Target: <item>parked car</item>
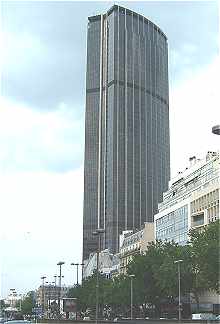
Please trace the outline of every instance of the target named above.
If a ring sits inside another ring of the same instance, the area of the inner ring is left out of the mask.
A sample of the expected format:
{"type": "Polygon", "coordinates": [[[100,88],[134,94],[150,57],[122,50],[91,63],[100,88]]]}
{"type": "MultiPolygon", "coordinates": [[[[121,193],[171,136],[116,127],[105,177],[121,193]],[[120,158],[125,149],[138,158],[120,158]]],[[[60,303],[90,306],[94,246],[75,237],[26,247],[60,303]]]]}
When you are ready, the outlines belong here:
{"type": "Polygon", "coordinates": [[[210,313],[195,313],[197,314],[192,314],[192,320],[215,320],[216,318],[216,316],[214,314],[210,313]]]}
{"type": "Polygon", "coordinates": [[[83,321],[89,321],[90,319],[90,317],[89,316],[85,316],[83,319],[83,321]]]}
{"type": "Polygon", "coordinates": [[[32,324],[32,322],[27,320],[9,320],[5,322],[3,323],[5,324],[32,324]]]}

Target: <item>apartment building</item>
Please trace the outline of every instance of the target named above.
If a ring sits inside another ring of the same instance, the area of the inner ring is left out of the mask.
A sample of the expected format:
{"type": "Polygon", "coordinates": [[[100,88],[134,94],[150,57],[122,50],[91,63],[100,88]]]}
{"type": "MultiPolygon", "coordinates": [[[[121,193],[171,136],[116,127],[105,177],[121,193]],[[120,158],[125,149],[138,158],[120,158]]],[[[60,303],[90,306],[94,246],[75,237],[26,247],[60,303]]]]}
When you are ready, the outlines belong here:
{"type": "Polygon", "coordinates": [[[208,152],[205,158],[201,160],[195,157],[191,157],[189,161],[191,165],[182,172],[179,172],[178,176],[173,179],[169,182],[169,189],[163,195],[163,202],[160,203],[158,207],[159,212],[154,216],[155,230],[155,239],[174,241],[182,245],[187,244],[189,228],[199,228],[219,219],[219,189],[220,183],[219,178],[220,174],[219,159],[219,152],[208,152]]]}
{"type": "Polygon", "coordinates": [[[153,241],[154,241],[154,223],[150,222],[146,222],[142,230],[141,230],[134,232],[130,232],[132,231],[122,233],[120,240],[121,243],[119,255],[120,263],[120,274],[126,274],[128,264],[131,262],[134,256],[140,254],[144,253],[147,249],[149,243],[153,241]]]}

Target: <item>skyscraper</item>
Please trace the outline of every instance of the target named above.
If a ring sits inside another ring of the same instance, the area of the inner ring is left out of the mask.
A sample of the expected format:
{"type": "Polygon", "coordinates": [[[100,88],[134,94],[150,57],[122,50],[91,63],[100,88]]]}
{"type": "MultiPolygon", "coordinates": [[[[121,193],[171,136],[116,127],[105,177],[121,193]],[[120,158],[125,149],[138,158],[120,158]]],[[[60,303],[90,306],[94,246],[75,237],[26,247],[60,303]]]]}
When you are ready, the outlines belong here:
{"type": "Polygon", "coordinates": [[[102,248],[109,248],[111,252],[117,252],[119,245],[119,236],[122,230],[138,229],[147,221],[152,221],[157,209],[158,202],[162,200],[162,192],[167,190],[170,173],[169,118],[168,71],[168,58],[167,39],[161,29],[143,16],[115,4],[106,14],[88,17],[87,54],[86,97],[84,193],[83,246],[83,259],[88,258],[90,252],[95,251],[97,247],[92,232],[99,227],[106,230],[102,240],[102,248]]]}

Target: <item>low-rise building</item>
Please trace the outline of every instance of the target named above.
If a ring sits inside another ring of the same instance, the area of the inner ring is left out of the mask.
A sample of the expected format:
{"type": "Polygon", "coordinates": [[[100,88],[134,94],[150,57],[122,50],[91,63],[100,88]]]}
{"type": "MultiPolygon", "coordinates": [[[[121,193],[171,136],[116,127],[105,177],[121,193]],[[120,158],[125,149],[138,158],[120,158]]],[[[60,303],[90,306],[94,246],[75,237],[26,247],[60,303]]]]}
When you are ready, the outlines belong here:
{"type": "Polygon", "coordinates": [[[14,309],[15,309],[19,310],[21,307],[22,295],[17,293],[15,289],[10,289],[10,292],[5,300],[5,304],[9,306],[9,308],[14,309]]]}
{"type": "MultiPolygon", "coordinates": [[[[106,278],[111,278],[120,274],[126,274],[127,265],[132,259],[134,255],[142,253],[147,250],[148,243],[154,241],[154,223],[150,223],[146,222],[143,229],[135,231],[130,230],[124,231],[120,236],[120,249],[118,254],[114,254],[110,253],[108,249],[101,251],[99,255],[99,271],[104,274],[106,278]]],[[[90,253],[89,259],[84,262],[83,273],[83,277],[84,279],[92,275],[97,268],[97,253],[90,253]]]]}
{"type": "Polygon", "coordinates": [[[56,285],[48,284],[49,285],[40,285],[36,292],[36,304],[39,305],[44,306],[44,308],[47,308],[50,303],[54,301],[57,302],[60,295],[60,299],[61,299],[66,296],[67,293],[70,287],[62,286],[60,290],[60,287],[56,285]]]}
{"type": "Polygon", "coordinates": [[[122,233],[121,237],[122,243],[119,253],[120,259],[120,274],[126,274],[127,267],[129,263],[135,255],[140,254],[141,244],[141,240],[143,236],[143,229],[139,231],[130,233],[122,233]],[[123,241],[122,239],[123,236],[123,241]]]}
{"type": "MultiPolygon", "coordinates": [[[[119,259],[117,254],[115,255],[111,253],[110,253],[108,249],[105,249],[99,253],[99,270],[106,278],[110,278],[116,273],[118,273],[119,263],[119,259]]],[[[95,252],[90,254],[89,259],[84,261],[83,272],[83,279],[90,277],[96,271],[97,267],[97,253],[95,252]]]]}
{"type": "Polygon", "coordinates": [[[143,229],[135,232],[131,231],[124,231],[120,237],[120,243],[121,243],[119,255],[120,261],[120,274],[126,274],[128,264],[131,262],[133,257],[138,254],[145,253],[143,252],[147,250],[148,243],[154,241],[154,223],[152,223],[146,222],[143,229]]]}

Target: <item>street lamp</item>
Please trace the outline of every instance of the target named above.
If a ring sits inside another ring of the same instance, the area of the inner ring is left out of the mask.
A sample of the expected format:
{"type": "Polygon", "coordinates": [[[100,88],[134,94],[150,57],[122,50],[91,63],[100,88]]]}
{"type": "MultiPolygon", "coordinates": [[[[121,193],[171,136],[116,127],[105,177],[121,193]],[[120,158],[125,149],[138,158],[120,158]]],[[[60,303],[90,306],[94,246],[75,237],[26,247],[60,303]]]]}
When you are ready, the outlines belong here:
{"type": "Polygon", "coordinates": [[[58,299],[58,303],[59,317],[61,314],[60,306],[61,292],[61,286],[62,270],[62,265],[66,263],[61,261],[56,264],[59,266],[59,288],[58,299]]]}
{"type": "Polygon", "coordinates": [[[77,272],[77,287],[79,283],[78,276],[78,268],[79,266],[83,266],[85,264],[83,263],[79,264],[81,263],[71,263],[71,265],[76,266],[77,272]]]}
{"type": "MultiPolygon", "coordinates": [[[[58,293],[59,291],[60,286],[62,288],[62,285],[58,286],[58,293]]],[[[57,276],[57,277],[60,282],[60,275],[57,276]]],[[[61,278],[64,278],[64,275],[62,275],[61,278]]],[[[61,289],[61,290],[62,290],[63,289],[61,289]]]]}
{"type": "Polygon", "coordinates": [[[133,280],[135,277],[135,275],[134,274],[130,274],[129,276],[131,281],[130,284],[130,299],[131,297],[130,302],[130,307],[131,317],[131,321],[133,318],[133,280]]]}
{"type": "Polygon", "coordinates": [[[178,266],[178,288],[179,296],[178,301],[179,299],[178,305],[179,303],[178,310],[178,315],[179,313],[178,318],[180,322],[181,320],[181,292],[180,277],[180,263],[184,261],[180,259],[173,262],[176,263],[178,266]]]}
{"type": "Polygon", "coordinates": [[[212,127],[212,133],[218,135],[220,135],[220,125],[216,125],[212,127]]]}
{"type": "Polygon", "coordinates": [[[45,287],[46,288],[45,291],[45,301],[47,313],[47,317],[48,316],[49,310],[49,305],[48,307],[49,299],[49,292],[50,294],[49,290],[50,288],[49,287],[50,283],[47,281],[44,283],[46,284],[45,287]]]}
{"type": "Polygon", "coordinates": [[[44,302],[45,304],[44,295],[44,281],[46,278],[46,276],[43,276],[41,277],[42,281],[42,313],[44,318],[44,302]]]}
{"type": "Polygon", "coordinates": [[[19,294],[19,309],[21,313],[22,307],[22,294],[19,294]]]}
{"type": "Polygon", "coordinates": [[[85,263],[81,263],[81,284],[83,280],[83,272],[85,263]]]}
{"type": "Polygon", "coordinates": [[[54,285],[55,289],[54,287],[54,291],[55,303],[58,299],[57,286],[57,284],[56,286],[57,278],[59,276],[55,275],[54,276],[54,282],[55,284],[54,285]]]}
{"type": "Polygon", "coordinates": [[[105,234],[105,229],[98,228],[97,230],[92,233],[93,235],[98,236],[98,242],[97,253],[97,257],[96,272],[97,270],[96,279],[96,324],[98,323],[99,304],[99,255],[101,247],[101,236],[104,232],[105,234]]]}
{"type": "Polygon", "coordinates": [[[48,312],[48,316],[50,319],[51,307],[51,288],[55,286],[52,286],[56,283],[54,282],[46,282],[48,285],[48,293],[47,304],[48,312]]]}

